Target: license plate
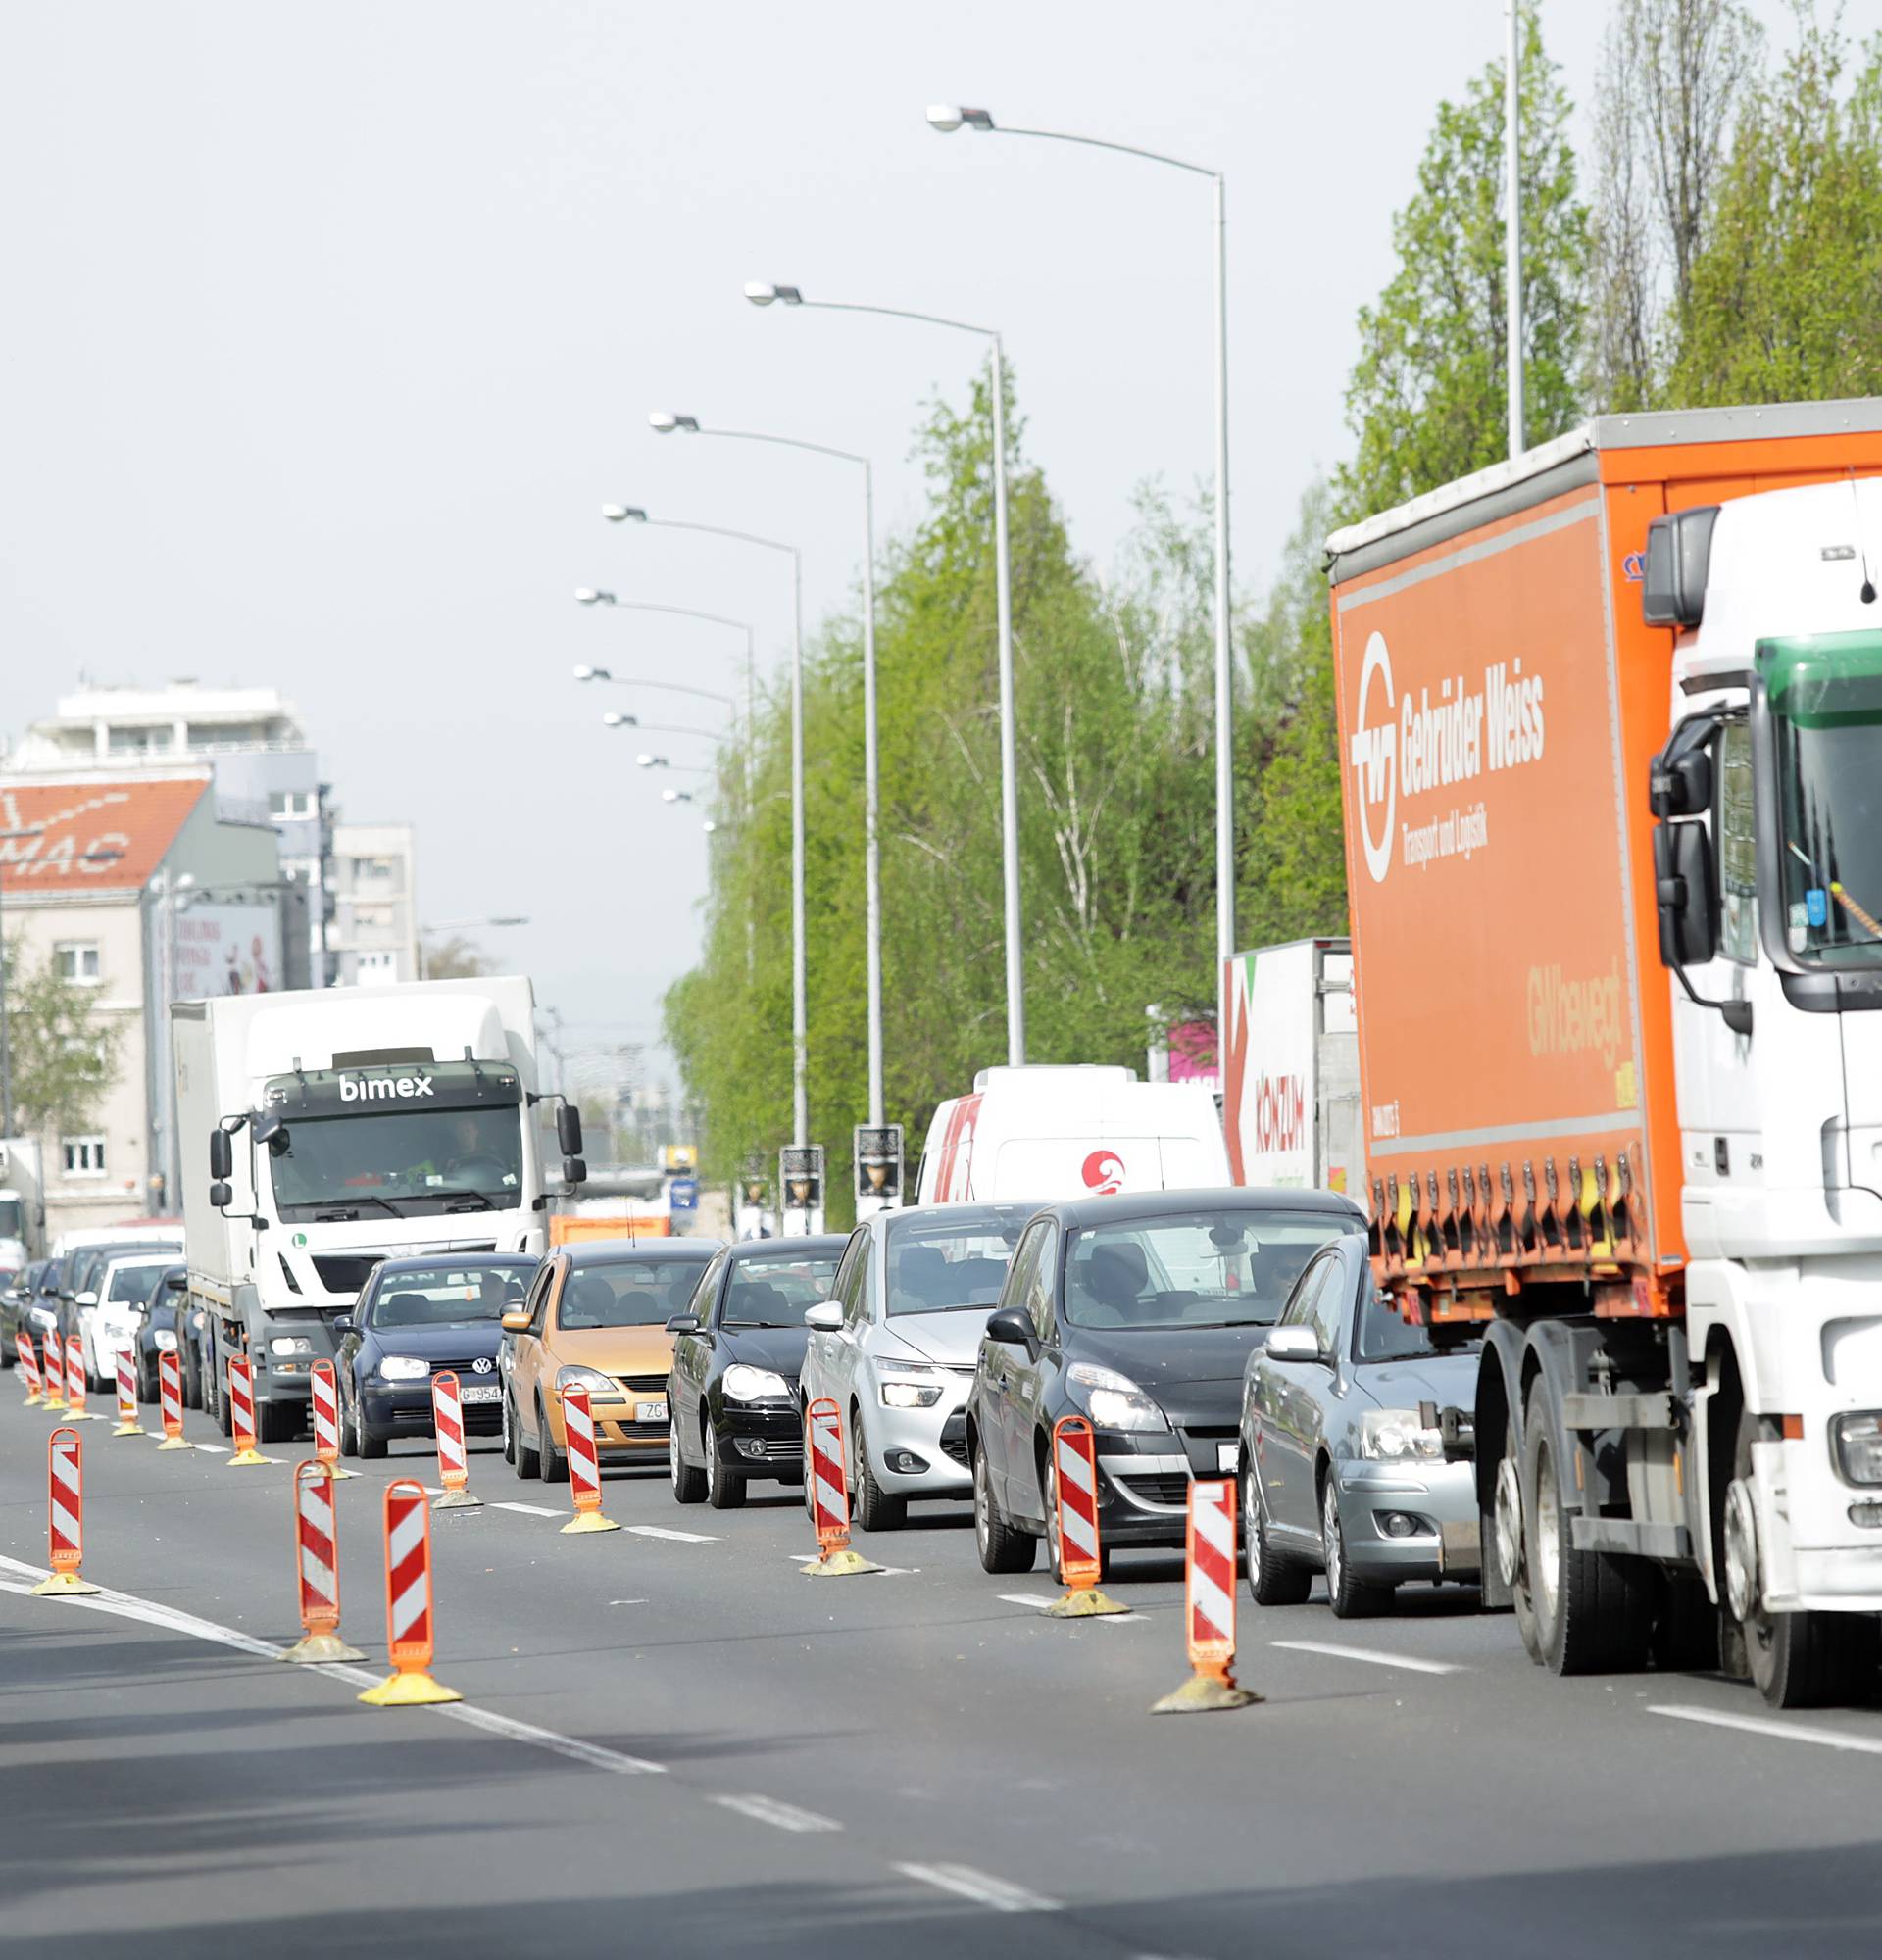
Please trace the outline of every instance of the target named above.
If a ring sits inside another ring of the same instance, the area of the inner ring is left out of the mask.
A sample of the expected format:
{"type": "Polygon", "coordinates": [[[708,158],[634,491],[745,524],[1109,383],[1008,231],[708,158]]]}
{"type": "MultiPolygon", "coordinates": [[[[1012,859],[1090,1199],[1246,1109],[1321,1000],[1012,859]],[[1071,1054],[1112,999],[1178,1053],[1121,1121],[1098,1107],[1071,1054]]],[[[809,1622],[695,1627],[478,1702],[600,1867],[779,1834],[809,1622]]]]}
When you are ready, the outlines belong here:
{"type": "Polygon", "coordinates": [[[1233,1474],[1239,1470],[1240,1444],[1237,1442],[1217,1443],[1218,1471],[1225,1474],[1233,1474]]]}
{"type": "Polygon", "coordinates": [[[665,1399],[650,1401],[643,1400],[636,1403],[635,1420],[642,1424],[665,1423],[669,1420],[669,1405],[665,1399]]]}
{"type": "Polygon", "coordinates": [[[502,1392],[497,1384],[485,1385],[462,1385],[460,1391],[461,1402],[466,1405],[496,1403],[502,1392]]]}

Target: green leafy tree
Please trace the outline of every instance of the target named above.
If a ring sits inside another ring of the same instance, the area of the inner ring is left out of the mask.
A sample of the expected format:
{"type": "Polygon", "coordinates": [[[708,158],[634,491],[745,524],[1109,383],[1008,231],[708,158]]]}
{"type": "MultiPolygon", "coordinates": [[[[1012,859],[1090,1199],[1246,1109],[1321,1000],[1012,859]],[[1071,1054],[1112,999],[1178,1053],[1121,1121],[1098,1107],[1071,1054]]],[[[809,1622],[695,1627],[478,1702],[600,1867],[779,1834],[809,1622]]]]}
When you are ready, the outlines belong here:
{"type": "Polygon", "coordinates": [[[91,991],[60,975],[51,954],[34,963],[17,939],[7,944],[7,1028],[15,1130],[22,1135],[81,1132],[94,1126],[100,1101],[119,1077],[124,1029],[95,1014],[91,991]]]}

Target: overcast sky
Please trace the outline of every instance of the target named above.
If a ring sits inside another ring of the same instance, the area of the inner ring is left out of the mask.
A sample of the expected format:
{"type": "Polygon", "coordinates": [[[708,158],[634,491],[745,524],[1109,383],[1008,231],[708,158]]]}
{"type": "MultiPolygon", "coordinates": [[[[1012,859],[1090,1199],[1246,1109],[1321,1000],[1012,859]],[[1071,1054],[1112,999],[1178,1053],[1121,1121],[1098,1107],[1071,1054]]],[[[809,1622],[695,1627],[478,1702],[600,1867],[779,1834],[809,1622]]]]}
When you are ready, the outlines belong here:
{"type": "MultiPolygon", "coordinates": [[[[1078,6],[940,0],[780,6],[758,0],[198,0],[0,3],[0,179],[6,184],[7,359],[0,366],[0,656],[9,734],[87,679],[276,684],[298,703],[348,817],[416,821],[424,918],[526,912],[532,927],[487,940],[591,1039],[653,1039],[661,990],[693,960],[705,849],[695,811],[664,803],[602,709],[699,721],[570,680],[581,660],[732,689],[742,642],[710,625],[576,609],[577,584],[755,620],[765,662],[787,645],[786,562],[726,543],[603,525],[603,500],[787,538],[804,548],[809,616],[846,604],[857,573],[861,499],[847,466],[753,445],[654,437],[652,407],[873,454],[882,529],[908,523],[919,506],[909,434],[931,392],[965,393],[979,344],[921,326],[747,306],[745,279],[793,280],[809,294],[944,312],[1005,331],[1031,442],[1086,554],[1109,560],[1146,477],[1185,490],[1212,469],[1209,185],[1124,157],[925,126],[929,101],[977,102],[1008,122],[1104,135],[1225,169],[1231,235],[1232,527],[1238,583],[1260,589],[1312,473],[1339,460],[1356,311],[1391,274],[1390,215],[1406,200],[1437,102],[1501,50],[1501,0],[1082,0],[1078,6]]],[[[1606,5],[1548,0],[1548,34],[1578,103],[1588,100],[1606,5]]],[[[1882,0],[1849,0],[1851,29],[1882,28],[1882,0]]],[[[660,750],[704,761],[706,744],[674,735],[660,750]]]]}

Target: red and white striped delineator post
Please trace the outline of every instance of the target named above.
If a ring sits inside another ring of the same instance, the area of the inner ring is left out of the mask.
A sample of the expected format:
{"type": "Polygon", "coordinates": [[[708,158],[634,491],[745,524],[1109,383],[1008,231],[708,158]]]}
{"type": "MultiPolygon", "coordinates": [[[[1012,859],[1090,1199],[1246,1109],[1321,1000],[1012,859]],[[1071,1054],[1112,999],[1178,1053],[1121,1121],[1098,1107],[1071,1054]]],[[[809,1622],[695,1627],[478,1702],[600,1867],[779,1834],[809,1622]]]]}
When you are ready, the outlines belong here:
{"type": "Polygon", "coordinates": [[[587,1390],[576,1384],[560,1392],[570,1487],[575,1516],[560,1530],[566,1535],[619,1531],[619,1526],[602,1514],[599,1459],[590,1397],[587,1390]]]}
{"type": "Polygon", "coordinates": [[[314,1362],[310,1370],[310,1400],[312,1428],[316,1460],[327,1465],[335,1481],[353,1478],[360,1474],[341,1466],[339,1458],[338,1396],[335,1369],[330,1361],[322,1359],[314,1362]]]}
{"type": "Polygon", "coordinates": [[[143,1434],[137,1416],[135,1362],[132,1353],[125,1348],[115,1351],[115,1366],[118,1423],[111,1433],[115,1437],[139,1436],[143,1434]]]}
{"type": "Polygon", "coordinates": [[[1190,1485],[1187,1532],[1186,1636],[1192,1678],[1154,1705],[1151,1712],[1201,1712],[1239,1708],[1261,1700],[1261,1695],[1236,1686],[1231,1672],[1235,1648],[1235,1598],[1237,1519],[1236,1486],[1230,1480],[1197,1480],[1190,1485]]]}
{"type": "Polygon", "coordinates": [[[1130,1610],[1100,1590],[1103,1568],[1098,1498],[1098,1471],[1095,1436],[1090,1422],[1081,1415],[1065,1416],[1054,1425],[1052,1443],[1058,1528],[1058,1578],[1069,1590],[1044,1610],[1049,1617],[1075,1618],[1119,1614],[1130,1610]]]}
{"type": "Polygon", "coordinates": [[[27,1391],[24,1405],[30,1407],[41,1406],[41,1379],[37,1356],[32,1340],[23,1329],[16,1332],[16,1353],[19,1369],[27,1391]]]}
{"type": "Polygon", "coordinates": [[[256,1449],[255,1425],[251,1364],[244,1355],[229,1356],[226,1367],[226,1384],[231,1415],[231,1428],[234,1450],[227,1460],[227,1467],[250,1467],[278,1461],[265,1456],[256,1449]]]}
{"type": "Polygon", "coordinates": [[[81,1342],[76,1335],[67,1337],[65,1345],[66,1398],[71,1421],[103,1420],[102,1414],[86,1412],[87,1386],[86,1372],[81,1342]]]}
{"type": "Polygon", "coordinates": [[[82,1553],[82,1439],[74,1429],[61,1425],[48,1438],[48,1510],[49,1577],[31,1589],[33,1596],[67,1596],[97,1593],[102,1590],[79,1576],[82,1553]]]}
{"type": "Polygon", "coordinates": [[[278,1657],[285,1661],[303,1663],[353,1661],[367,1657],[339,1638],[339,1599],[336,1516],[331,1466],[317,1458],[297,1464],[294,1475],[294,1539],[299,1606],[304,1638],[278,1657]]]}
{"type": "MultiPolygon", "coordinates": [[[[468,1462],[463,1420],[460,1383],[456,1372],[442,1371],[433,1377],[431,1388],[439,1477],[443,1492],[431,1506],[435,1510],[480,1507],[481,1500],[468,1491],[468,1462]]],[[[599,1497],[597,1475],[596,1502],[599,1497]]]]}
{"type": "Polygon", "coordinates": [[[802,1568],[808,1576],[849,1576],[878,1572],[883,1569],[859,1555],[850,1545],[846,1459],[840,1410],[834,1399],[820,1398],[810,1403],[806,1416],[806,1475],[809,1480],[819,1556],[802,1568]]]}
{"type": "Polygon", "coordinates": [[[183,1433],[183,1401],[179,1354],[173,1350],[158,1353],[161,1419],[164,1435],[159,1450],[185,1450],[194,1447],[185,1439],[183,1433]]]}
{"type": "Polygon", "coordinates": [[[425,1489],[414,1480],[399,1478],[385,1488],[384,1504],[387,1588],[388,1651],[396,1673],[357,1697],[373,1706],[408,1706],[460,1701],[461,1694],[435,1682],[428,1672],[433,1652],[429,1522],[425,1489]]]}
{"type": "Polygon", "coordinates": [[[43,1335],[43,1351],[41,1407],[47,1411],[58,1412],[65,1410],[63,1354],[58,1334],[55,1329],[43,1335]]]}

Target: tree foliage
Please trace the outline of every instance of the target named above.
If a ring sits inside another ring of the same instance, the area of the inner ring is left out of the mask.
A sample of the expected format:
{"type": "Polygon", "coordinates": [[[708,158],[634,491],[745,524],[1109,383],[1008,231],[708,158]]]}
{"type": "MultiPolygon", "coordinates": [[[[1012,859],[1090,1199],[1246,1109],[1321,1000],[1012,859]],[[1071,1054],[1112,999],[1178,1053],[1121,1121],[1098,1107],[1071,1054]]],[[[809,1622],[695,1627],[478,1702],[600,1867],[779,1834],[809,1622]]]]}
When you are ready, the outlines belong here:
{"type": "Polygon", "coordinates": [[[123,1025],[96,1016],[93,991],[61,975],[50,952],[36,963],[26,956],[22,940],[7,944],[7,1037],[15,1129],[20,1135],[75,1134],[94,1127],[101,1100],[119,1077],[124,1032],[123,1025]]]}

